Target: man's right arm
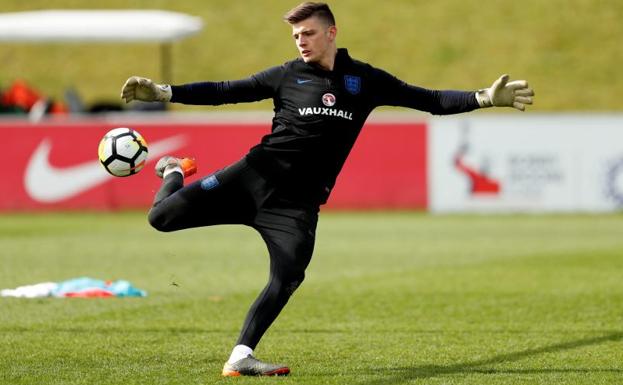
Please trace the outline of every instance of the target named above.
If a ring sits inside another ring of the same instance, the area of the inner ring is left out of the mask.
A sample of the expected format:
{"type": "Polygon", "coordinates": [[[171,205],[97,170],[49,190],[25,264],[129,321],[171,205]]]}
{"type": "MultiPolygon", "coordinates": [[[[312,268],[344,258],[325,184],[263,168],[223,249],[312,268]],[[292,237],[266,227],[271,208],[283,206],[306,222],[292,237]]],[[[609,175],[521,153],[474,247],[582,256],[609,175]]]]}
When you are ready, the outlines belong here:
{"type": "Polygon", "coordinates": [[[170,86],[156,84],[147,78],[131,77],[123,87],[121,97],[128,102],[132,100],[153,101],[167,101],[178,103],[197,105],[218,105],[232,103],[251,102],[273,97],[277,90],[284,72],[284,66],[276,66],[241,80],[216,82],[201,82],[170,86]]]}

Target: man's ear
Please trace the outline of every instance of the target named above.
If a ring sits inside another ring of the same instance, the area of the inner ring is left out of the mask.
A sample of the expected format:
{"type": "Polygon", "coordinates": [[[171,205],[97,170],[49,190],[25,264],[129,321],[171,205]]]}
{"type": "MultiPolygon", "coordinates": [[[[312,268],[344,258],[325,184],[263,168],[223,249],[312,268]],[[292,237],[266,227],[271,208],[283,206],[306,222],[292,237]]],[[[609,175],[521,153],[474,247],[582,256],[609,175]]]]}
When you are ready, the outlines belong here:
{"type": "Polygon", "coordinates": [[[327,34],[330,41],[334,41],[336,37],[337,33],[337,27],[335,26],[329,26],[327,30],[327,34]]]}

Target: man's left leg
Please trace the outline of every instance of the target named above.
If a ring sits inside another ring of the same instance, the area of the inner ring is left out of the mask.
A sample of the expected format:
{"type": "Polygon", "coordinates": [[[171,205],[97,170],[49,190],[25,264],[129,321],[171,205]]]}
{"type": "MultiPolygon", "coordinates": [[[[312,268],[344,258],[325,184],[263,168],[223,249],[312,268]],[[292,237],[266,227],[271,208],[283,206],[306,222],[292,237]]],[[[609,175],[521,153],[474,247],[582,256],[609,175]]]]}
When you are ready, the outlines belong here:
{"type": "Polygon", "coordinates": [[[270,207],[260,209],[255,221],[255,228],[259,231],[267,245],[270,256],[270,270],[269,281],[249,310],[236,346],[223,370],[223,376],[252,375],[287,375],[290,371],[287,366],[270,364],[259,361],[253,357],[253,350],[269,327],[279,314],[291,296],[305,278],[305,270],[310,261],[314,247],[318,208],[310,207],[305,208],[288,206],[270,207]]]}

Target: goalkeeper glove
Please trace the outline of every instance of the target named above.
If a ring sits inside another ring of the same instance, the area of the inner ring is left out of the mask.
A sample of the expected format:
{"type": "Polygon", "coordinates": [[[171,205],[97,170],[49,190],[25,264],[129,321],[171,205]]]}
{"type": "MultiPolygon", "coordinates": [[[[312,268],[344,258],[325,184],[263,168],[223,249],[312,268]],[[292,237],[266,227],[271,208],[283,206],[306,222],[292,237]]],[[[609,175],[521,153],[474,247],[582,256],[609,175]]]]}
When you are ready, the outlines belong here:
{"type": "Polygon", "coordinates": [[[500,107],[504,106],[511,107],[524,111],[526,103],[532,105],[533,101],[534,91],[528,87],[527,81],[523,80],[508,82],[510,76],[505,74],[495,81],[490,88],[482,89],[476,92],[476,98],[480,107],[489,107],[493,106],[500,107]]]}
{"type": "Polygon", "coordinates": [[[131,76],[123,86],[121,92],[121,97],[127,103],[133,100],[138,100],[148,102],[166,102],[170,101],[172,94],[170,85],[162,85],[154,83],[152,80],[146,78],[135,76],[131,76]]]}

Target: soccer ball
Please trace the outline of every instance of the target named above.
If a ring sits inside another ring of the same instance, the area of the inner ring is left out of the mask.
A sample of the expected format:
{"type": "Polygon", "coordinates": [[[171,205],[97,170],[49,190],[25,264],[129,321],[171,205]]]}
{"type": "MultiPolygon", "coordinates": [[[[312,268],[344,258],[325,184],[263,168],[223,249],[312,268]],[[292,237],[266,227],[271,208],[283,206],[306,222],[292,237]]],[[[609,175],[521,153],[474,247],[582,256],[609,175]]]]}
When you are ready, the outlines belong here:
{"type": "Polygon", "coordinates": [[[144,167],[148,153],[147,144],[141,135],[136,131],[130,128],[121,127],[110,130],[102,139],[99,144],[98,151],[99,159],[105,170],[114,176],[121,177],[129,176],[137,173],[144,167]]]}

